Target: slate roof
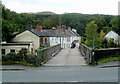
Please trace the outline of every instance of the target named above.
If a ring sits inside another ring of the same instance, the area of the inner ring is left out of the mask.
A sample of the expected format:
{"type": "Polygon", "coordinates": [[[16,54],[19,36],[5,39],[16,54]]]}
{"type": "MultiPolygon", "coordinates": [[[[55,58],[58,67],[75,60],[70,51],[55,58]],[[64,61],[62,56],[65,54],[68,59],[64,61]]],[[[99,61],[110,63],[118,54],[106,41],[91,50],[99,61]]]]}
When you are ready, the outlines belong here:
{"type": "Polygon", "coordinates": [[[33,29],[25,29],[24,31],[16,32],[14,33],[14,37],[15,36],[27,30],[31,32],[40,37],[58,37],[56,36],[64,37],[75,36],[79,36],[79,34],[77,34],[77,33],[73,31],[68,29],[67,31],[67,29],[64,31],[52,29],[39,30],[33,29]]]}

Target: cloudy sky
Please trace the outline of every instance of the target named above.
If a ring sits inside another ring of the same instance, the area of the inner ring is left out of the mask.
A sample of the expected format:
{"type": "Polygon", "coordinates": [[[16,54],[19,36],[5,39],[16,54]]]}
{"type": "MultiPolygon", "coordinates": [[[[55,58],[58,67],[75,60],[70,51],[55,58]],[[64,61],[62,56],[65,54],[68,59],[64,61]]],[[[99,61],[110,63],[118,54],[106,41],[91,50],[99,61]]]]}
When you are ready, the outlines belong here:
{"type": "Polygon", "coordinates": [[[16,13],[31,12],[35,12],[50,11],[58,14],[67,13],[76,13],[91,14],[104,14],[117,15],[118,13],[118,4],[119,0],[2,0],[2,3],[8,8],[13,11],[18,12],[16,13]]]}

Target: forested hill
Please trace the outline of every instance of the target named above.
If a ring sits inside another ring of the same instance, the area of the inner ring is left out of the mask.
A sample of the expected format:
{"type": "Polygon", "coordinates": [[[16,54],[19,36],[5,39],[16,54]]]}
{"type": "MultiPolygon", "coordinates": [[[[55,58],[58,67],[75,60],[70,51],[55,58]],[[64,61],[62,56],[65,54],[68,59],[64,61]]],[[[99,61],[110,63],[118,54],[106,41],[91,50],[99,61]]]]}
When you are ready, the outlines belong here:
{"type": "Polygon", "coordinates": [[[4,42],[5,41],[9,41],[10,38],[14,31],[15,32],[20,31],[25,29],[26,28],[35,28],[37,24],[38,25],[40,25],[44,28],[42,29],[50,29],[54,27],[56,27],[61,24],[65,25],[67,29],[69,27],[77,29],[77,31],[80,35],[84,35],[85,30],[86,26],[87,23],[94,20],[98,26],[99,27],[97,31],[100,32],[100,30],[104,30],[102,31],[107,32],[111,30],[112,30],[116,31],[120,36],[120,30],[117,23],[117,16],[107,15],[98,15],[100,14],[92,15],[87,14],[73,13],[57,14],[51,12],[47,13],[48,12],[40,13],[42,12],[34,13],[21,13],[19,14],[3,7],[2,10],[2,23],[3,23],[2,27],[3,37],[2,36],[4,42]]]}

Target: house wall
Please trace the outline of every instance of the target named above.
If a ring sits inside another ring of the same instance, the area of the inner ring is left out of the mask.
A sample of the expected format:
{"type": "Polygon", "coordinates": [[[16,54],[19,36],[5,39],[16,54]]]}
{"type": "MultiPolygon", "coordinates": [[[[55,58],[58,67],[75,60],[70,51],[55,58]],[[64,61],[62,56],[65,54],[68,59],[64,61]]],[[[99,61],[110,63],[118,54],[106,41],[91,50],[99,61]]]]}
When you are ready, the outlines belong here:
{"type": "MultiPolygon", "coordinates": [[[[75,40],[80,40],[80,37],[76,36],[73,36],[69,37],[52,37],[48,38],[50,39],[50,46],[55,46],[53,45],[61,44],[61,48],[70,48],[71,47],[71,43],[75,40]]],[[[77,45],[78,46],[79,46],[79,42],[75,44],[77,45]]]]}
{"type": "Polygon", "coordinates": [[[32,42],[34,46],[33,48],[35,49],[39,48],[40,44],[39,37],[31,32],[27,30],[28,31],[26,31],[15,36],[12,40],[12,42],[32,42]]]}
{"type": "Polygon", "coordinates": [[[39,41],[40,45],[50,46],[49,39],[49,37],[40,37],[39,39],[40,43],[39,41]]]}
{"type": "Polygon", "coordinates": [[[50,46],[54,46],[55,45],[60,44],[60,37],[49,37],[50,45],[50,46]]]}
{"type": "Polygon", "coordinates": [[[11,50],[15,50],[15,53],[18,53],[22,48],[26,48],[27,49],[29,53],[33,53],[32,48],[33,48],[32,45],[2,45],[2,49],[5,49],[5,54],[7,54],[11,52],[11,50]]]}
{"type": "Polygon", "coordinates": [[[116,32],[112,31],[111,31],[107,33],[104,38],[108,39],[106,40],[114,39],[115,44],[116,43],[119,43],[119,36],[116,32]]]}

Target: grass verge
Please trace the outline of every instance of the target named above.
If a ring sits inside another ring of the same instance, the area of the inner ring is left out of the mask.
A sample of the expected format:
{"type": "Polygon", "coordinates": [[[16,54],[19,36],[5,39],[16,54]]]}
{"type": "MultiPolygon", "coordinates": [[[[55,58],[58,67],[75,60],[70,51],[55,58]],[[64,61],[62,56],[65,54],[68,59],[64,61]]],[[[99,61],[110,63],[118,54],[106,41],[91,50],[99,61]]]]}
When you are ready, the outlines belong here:
{"type": "Polygon", "coordinates": [[[111,57],[103,59],[102,59],[98,61],[98,64],[101,64],[114,61],[120,61],[120,57],[111,57]]]}
{"type": "Polygon", "coordinates": [[[35,66],[32,64],[28,63],[24,61],[4,61],[3,60],[2,65],[18,65],[31,66],[35,66]]]}

